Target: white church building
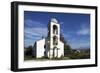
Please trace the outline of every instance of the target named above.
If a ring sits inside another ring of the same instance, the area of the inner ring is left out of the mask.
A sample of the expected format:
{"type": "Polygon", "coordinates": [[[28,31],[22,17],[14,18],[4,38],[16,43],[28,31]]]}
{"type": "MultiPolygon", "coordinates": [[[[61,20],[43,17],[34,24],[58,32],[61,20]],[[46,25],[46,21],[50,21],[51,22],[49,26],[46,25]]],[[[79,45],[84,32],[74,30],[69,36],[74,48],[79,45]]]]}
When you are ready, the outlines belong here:
{"type": "Polygon", "coordinates": [[[51,58],[59,58],[63,56],[64,56],[64,44],[61,40],[60,42],[60,25],[58,21],[54,18],[52,18],[49,23],[48,26],[48,33],[46,38],[36,41],[33,48],[34,52],[33,54],[35,57],[36,58],[40,58],[44,57],[51,58]]]}

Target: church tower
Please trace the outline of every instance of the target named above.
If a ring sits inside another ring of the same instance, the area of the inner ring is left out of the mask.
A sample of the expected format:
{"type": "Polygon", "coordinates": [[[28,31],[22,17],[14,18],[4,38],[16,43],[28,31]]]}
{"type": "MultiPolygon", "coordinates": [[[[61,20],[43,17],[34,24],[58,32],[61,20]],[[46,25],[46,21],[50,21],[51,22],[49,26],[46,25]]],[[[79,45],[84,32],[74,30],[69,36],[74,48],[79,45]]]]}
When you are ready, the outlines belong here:
{"type": "Polygon", "coordinates": [[[59,51],[59,47],[60,35],[60,25],[56,19],[54,18],[53,17],[50,21],[48,28],[48,42],[49,40],[48,47],[49,45],[48,56],[50,58],[57,58],[59,53],[58,49],[59,51]]]}
{"type": "Polygon", "coordinates": [[[59,58],[64,56],[64,43],[60,41],[60,25],[56,19],[54,18],[53,18],[49,21],[48,28],[48,34],[46,38],[36,41],[35,46],[34,44],[34,48],[35,54],[34,54],[36,58],[40,58],[44,56],[45,57],[52,59],[53,58],[59,58]]]}

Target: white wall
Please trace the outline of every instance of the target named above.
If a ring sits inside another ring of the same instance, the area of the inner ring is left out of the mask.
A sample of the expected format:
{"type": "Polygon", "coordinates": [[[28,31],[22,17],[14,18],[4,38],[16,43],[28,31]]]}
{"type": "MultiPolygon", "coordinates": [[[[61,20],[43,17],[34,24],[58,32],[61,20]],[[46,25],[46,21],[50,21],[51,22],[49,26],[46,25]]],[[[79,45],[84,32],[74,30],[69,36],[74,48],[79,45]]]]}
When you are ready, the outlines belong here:
{"type": "Polygon", "coordinates": [[[60,41],[59,40],[59,45],[58,45],[60,49],[59,51],[60,53],[59,55],[61,58],[62,54],[64,57],[64,43],[60,41]]]}
{"type": "Polygon", "coordinates": [[[44,56],[45,47],[44,49],[45,41],[45,39],[42,39],[38,41],[37,42],[36,46],[37,45],[36,51],[37,53],[36,54],[36,58],[40,58],[44,56]]]}
{"type": "MultiPolygon", "coordinates": [[[[11,73],[10,69],[9,71],[10,67],[10,52],[11,54],[10,49],[10,16],[11,18],[10,11],[10,2],[14,0],[0,0],[0,73],[11,73]]],[[[32,1],[37,2],[35,1],[39,2],[54,3],[70,4],[89,5],[98,5],[99,8],[100,9],[100,0],[20,0],[23,1],[32,1]]],[[[55,70],[51,70],[47,71],[49,70],[41,71],[34,71],[37,73],[56,73],[54,72],[58,73],[56,72],[60,73],[62,72],[64,73],[68,72],[66,73],[81,73],[79,72],[84,73],[88,73],[86,72],[91,73],[99,73],[100,71],[100,62],[99,63],[99,67],[83,68],[66,69],[55,70]]],[[[100,17],[100,11],[99,9],[98,16],[99,15],[100,17]]],[[[99,45],[98,51],[100,52],[100,47],[99,45]]],[[[100,37],[100,33],[99,33],[98,37],[100,37]]],[[[99,61],[100,61],[100,57],[99,57],[99,61]]],[[[29,73],[33,73],[32,71],[29,73]]],[[[100,18],[99,16],[98,19],[100,19],[100,18]]],[[[99,27],[97,28],[100,28],[100,24],[99,27]]],[[[98,53],[99,55],[100,56],[100,53],[98,53]]],[[[100,23],[100,22],[98,23],[99,25],[100,23]]],[[[15,0],[17,1],[19,0],[15,0]]],[[[100,29],[98,30],[100,31],[100,29]]],[[[100,39],[97,39],[99,40],[100,40],[100,39]]],[[[99,42],[100,44],[100,41],[99,42]]]]}

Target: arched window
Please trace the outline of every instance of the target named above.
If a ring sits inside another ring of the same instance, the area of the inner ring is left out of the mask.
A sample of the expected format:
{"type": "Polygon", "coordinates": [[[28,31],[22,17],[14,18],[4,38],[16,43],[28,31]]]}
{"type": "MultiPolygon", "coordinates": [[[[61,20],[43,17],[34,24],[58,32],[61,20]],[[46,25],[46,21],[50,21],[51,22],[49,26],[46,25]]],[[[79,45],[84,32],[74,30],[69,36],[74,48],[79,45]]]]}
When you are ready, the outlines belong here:
{"type": "Polygon", "coordinates": [[[57,36],[54,36],[53,39],[53,45],[57,45],[58,44],[58,40],[57,36]]]}
{"type": "Polygon", "coordinates": [[[53,25],[53,34],[58,34],[58,29],[56,25],[53,25]]]}

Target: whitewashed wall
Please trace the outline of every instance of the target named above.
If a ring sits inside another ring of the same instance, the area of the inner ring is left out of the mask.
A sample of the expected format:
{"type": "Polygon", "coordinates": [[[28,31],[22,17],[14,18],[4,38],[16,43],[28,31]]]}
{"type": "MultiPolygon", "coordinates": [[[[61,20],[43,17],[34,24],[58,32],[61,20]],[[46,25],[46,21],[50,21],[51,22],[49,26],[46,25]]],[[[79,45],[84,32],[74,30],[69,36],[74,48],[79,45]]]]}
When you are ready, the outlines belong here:
{"type": "Polygon", "coordinates": [[[44,56],[45,47],[44,49],[45,41],[45,39],[42,39],[36,42],[38,43],[35,45],[37,45],[36,52],[36,58],[40,58],[44,56]]]}

